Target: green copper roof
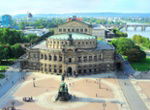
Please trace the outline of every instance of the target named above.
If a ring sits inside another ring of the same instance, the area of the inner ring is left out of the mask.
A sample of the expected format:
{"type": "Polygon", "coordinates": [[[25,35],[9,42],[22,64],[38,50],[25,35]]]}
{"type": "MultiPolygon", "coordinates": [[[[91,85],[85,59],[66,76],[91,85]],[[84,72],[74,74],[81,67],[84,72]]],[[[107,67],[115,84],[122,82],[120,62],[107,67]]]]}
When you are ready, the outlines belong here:
{"type": "Polygon", "coordinates": [[[50,36],[49,38],[52,39],[67,40],[69,39],[69,34],[73,35],[72,36],[72,39],[77,40],[79,40],[86,39],[84,40],[89,39],[96,39],[96,37],[94,36],[89,35],[85,34],[75,33],[65,33],[67,34],[62,34],[50,36]]]}

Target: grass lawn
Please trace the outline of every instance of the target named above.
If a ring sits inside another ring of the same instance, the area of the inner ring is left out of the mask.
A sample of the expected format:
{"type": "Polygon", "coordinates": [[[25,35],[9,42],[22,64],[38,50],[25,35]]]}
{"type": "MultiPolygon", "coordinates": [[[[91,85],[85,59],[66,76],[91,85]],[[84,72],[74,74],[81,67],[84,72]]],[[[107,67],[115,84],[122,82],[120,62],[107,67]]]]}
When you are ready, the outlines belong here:
{"type": "Polygon", "coordinates": [[[140,62],[136,62],[130,63],[135,70],[140,71],[149,71],[150,69],[150,57],[148,58],[145,59],[147,60],[140,62]]]}
{"type": "Polygon", "coordinates": [[[3,71],[8,69],[9,67],[10,66],[6,66],[0,65],[0,71],[3,71]]]}

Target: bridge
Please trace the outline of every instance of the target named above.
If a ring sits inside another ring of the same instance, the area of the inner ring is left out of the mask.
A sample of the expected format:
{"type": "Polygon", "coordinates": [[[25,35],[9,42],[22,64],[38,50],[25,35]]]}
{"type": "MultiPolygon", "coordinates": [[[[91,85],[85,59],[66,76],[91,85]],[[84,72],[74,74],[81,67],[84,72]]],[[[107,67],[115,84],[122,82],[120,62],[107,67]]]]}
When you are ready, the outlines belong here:
{"type": "Polygon", "coordinates": [[[140,26],[141,30],[141,31],[145,31],[146,29],[146,28],[150,27],[150,24],[125,24],[127,25],[123,26],[127,32],[129,27],[135,28],[134,29],[134,31],[136,31],[138,27],[139,28],[140,26]]]}
{"type": "Polygon", "coordinates": [[[103,25],[107,28],[116,28],[120,29],[125,28],[125,29],[127,32],[129,27],[130,29],[130,27],[134,29],[135,32],[137,30],[137,28],[141,28],[141,31],[145,31],[147,27],[148,28],[149,27],[150,29],[150,24],[131,24],[117,25],[114,24],[110,25],[103,25]]]}

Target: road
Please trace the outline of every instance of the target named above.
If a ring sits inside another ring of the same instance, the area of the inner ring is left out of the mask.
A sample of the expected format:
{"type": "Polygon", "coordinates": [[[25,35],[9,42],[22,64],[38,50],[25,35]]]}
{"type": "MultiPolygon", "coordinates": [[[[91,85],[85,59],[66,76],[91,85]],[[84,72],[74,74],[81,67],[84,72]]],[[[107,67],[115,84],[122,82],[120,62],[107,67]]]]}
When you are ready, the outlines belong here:
{"type": "Polygon", "coordinates": [[[10,89],[14,89],[15,91],[16,85],[15,85],[18,81],[22,80],[21,79],[25,74],[25,72],[19,72],[20,68],[19,63],[16,63],[10,67],[5,73],[5,77],[6,76],[4,79],[0,79],[0,107],[6,102],[4,101],[7,97],[4,96],[7,95],[8,92],[12,92],[14,91],[9,91],[10,89]]]}
{"type": "Polygon", "coordinates": [[[139,95],[135,89],[130,81],[129,77],[130,75],[134,75],[135,71],[132,67],[128,61],[124,61],[123,65],[124,69],[123,67],[123,73],[122,73],[118,76],[121,76],[121,79],[118,79],[119,81],[120,86],[123,92],[125,97],[126,97],[128,103],[131,109],[132,110],[148,110],[145,104],[142,99],[141,99],[139,95]]]}
{"type": "Polygon", "coordinates": [[[148,110],[146,106],[142,100],[133,86],[129,79],[119,79],[119,81],[120,85],[125,97],[126,97],[128,103],[131,109],[132,110],[148,110]]]}

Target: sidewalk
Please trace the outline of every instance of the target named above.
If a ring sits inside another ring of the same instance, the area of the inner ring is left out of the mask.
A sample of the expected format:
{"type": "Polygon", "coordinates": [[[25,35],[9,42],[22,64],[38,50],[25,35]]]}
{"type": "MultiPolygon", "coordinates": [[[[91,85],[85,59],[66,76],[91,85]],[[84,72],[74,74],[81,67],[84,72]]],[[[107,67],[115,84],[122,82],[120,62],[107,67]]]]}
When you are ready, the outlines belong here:
{"type": "Polygon", "coordinates": [[[3,74],[5,74],[5,78],[4,79],[0,79],[0,98],[11,88],[13,87],[13,84],[14,86],[16,82],[20,80],[25,73],[23,72],[19,72],[20,67],[19,64],[20,63],[15,63],[14,65],[10,66],[10,68],[3,74]]]}

